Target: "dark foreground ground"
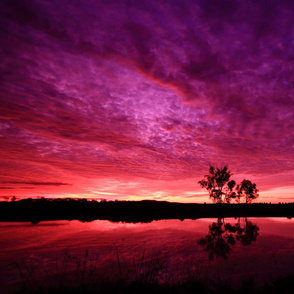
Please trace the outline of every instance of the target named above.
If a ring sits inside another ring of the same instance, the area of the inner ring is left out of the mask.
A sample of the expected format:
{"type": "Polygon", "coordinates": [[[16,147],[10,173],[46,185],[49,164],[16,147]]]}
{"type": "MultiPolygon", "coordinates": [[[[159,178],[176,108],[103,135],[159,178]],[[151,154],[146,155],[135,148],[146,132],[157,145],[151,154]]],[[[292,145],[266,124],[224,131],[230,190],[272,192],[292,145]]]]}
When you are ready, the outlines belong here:
{"type": "Polygon", "coordinates": [[[0,221],[29,221],[34,223],[47,220],[78,220],[82,221],[103,220],[108,220],[116,222],[120,221],[125,222],[150,222],[154,220],[167,219],[178,219],[182,220],[187,219],[210,218],[219,217],[294,217],[294,203],[284,204],[191,204],[175,203],[160,201],[116,201],[110,202],[102,201],[88,201],[84,199],[80,200],[66,198],[68,199],[24,199],[19,201],[9,202],[0,202],[0,221]]]}
{"type": "Polygon", "coordinates": [[[212,280],[204,282],[195,280],[191,281],[186,281],[182,283],[169,285],[163,285],[155,283],[148,283],[137,281],[127,285],[123,282],[119,283],[103,284],[96,288],[88,287],[88,285],[82,285],[76,288],[70,287],[45,288],[39,287],[33,289],[29,287],[23,287],[14,294],[77,294],[81,293],[86,294],[135,294],[180,294],[178,293],[187,294],[267,294],[294,294],[294,275],[287,275],[289,276],[280,277],[270,281],[266,281],[263,286],[257,287],[251,279],[247,280],[244,280],[241,286],[233,289],[230,284],[224,281],[219,281],[212,280]]]}

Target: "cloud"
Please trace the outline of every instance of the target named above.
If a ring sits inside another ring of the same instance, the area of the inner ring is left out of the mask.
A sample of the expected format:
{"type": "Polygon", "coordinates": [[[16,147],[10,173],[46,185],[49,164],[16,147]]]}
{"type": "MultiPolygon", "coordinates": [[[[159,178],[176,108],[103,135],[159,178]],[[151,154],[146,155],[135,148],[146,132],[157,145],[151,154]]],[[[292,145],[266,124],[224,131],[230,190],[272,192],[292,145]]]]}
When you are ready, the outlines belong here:
{"type": "Polygon", "coordinates": [[[258,175],[293,172],[293,141],[294,70],[293,66],[294,6],[287,1],[188,1],[166,1],[79,1],[2,1],[0,19],[2,24],[1,37],[2,62],[0,66],[2,75],[0,100],[1,166],[8,166],[3,172],[3,181],[34,183],[37,176],[44,183],[76,182],[86,179],[120,179],[125,182],[132,178],[172,181],[201,176],[209,164],[223,165],[228,164],[238,173],[258,175]]]}
{"type": "Polygon", "coordinates": [[[4,181],[1,183],[6,184],[18,184],[16,185],[20,184],[33,185],[37,185],[54,186],[71,185],[71,184],[56,182],[33,182],[17,181],[4,181]]]}

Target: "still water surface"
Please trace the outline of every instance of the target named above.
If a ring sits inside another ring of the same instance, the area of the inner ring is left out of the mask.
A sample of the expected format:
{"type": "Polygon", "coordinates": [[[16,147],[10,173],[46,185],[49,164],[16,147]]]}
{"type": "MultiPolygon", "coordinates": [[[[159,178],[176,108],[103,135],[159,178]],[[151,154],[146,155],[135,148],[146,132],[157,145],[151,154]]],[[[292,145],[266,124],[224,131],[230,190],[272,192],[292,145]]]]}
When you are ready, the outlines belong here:
{"type": "Polygon", "coordinates": [[[188,276],[207,278],[218,277],[236,284],[249,277],[253,277],[257,283],[276,276],[294,272],[294,220],[284,218],[261,218],[239,219],[228,218],[224,219],[174,220],[154,221],[150,223],[115,223],[100,220],[84,223],[77,221],[59,221],[41,222],[37,224],[25,223],[0,223],[0,281],[7,294],[21,285],[22,279],[35,281],[41,276],[68,271],[81,271],[84,261],[102,276],[110,278],[127,275],[136,266],[151,262],[155,268],[159,280],[163,282],[168,281],[176,282],[188,276]]]}

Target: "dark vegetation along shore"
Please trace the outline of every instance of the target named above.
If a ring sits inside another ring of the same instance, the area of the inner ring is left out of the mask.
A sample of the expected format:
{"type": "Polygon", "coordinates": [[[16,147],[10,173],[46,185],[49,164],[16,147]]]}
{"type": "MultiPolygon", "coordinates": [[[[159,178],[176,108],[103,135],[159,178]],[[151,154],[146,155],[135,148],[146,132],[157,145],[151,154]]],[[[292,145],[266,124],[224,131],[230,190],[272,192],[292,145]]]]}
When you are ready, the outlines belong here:
{"type": "Polygon", "coordinates": [[[44,199],[23,199],[18,201],[8,202],[0,202],[0,221],[29,221],[34,223],[47,220],[78,220],[82,221],[103,220],[108,220],[116,222],[120,221],[125,222],[150,222],[154,220],[167,219],[190,219],[218,217],[287,217],[289,218],[294,217],[294,203],[282,204],[264,204],[260,203],[254,204],[193,204],[175,203],[160,201],[151,201],[147,200],[139,201],[98,201],[82,199],[73,199],[69,198],[61,199],[44,199]]]}

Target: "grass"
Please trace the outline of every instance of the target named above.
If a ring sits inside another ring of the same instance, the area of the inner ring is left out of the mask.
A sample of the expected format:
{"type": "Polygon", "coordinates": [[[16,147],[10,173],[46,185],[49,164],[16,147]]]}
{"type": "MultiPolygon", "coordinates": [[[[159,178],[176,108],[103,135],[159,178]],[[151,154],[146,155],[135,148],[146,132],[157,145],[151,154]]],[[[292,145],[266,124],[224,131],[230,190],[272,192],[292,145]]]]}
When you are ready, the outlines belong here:
{"type": "Polygon", "coordinates": [[[199,271],[194,272],[186,270],[182,268],[181,272],[170,272],[167,260],[161,259],[159,253],[148,256],[144,251],[141,258],[130,263],[125,260],[122,254],[116,251],[116,263],[118,264],[109,271],[101,272],[97,265],[97,259],[91,257],[87,249],[82,256],[76,256],[72,255],[67,252],[61,258],[56,255],[55,268],[50,270],[44,266],[38,273],[33,267],[23,263],[18,265],[19,271],[22,281],[20,289],[15,294],[28,294],[71,293],[100,294],[123,293],[150,293],[154,294],[169,293],[182,293],[186,294],[195,293],[226,293],[230,294],[241,293],[245,294],[260,293],[278,294],[294,293],[294,274],[281,276],[265,281],[263,286],[256,286],[252,277],[245,280],[237,287],[233,288],[229,281],[216,277],[211,277],[208,272],[204,273],[199,271]]]}

